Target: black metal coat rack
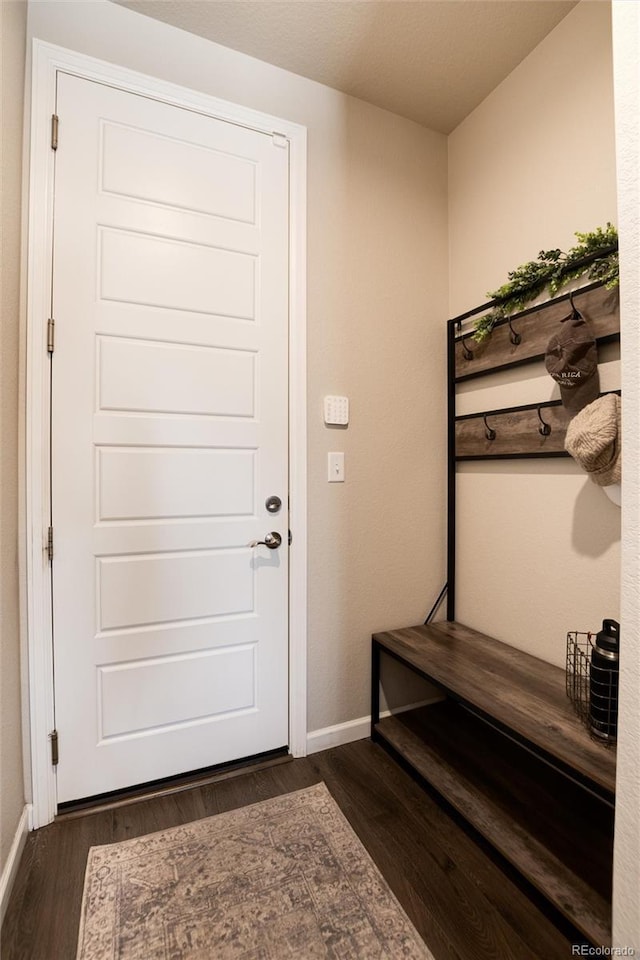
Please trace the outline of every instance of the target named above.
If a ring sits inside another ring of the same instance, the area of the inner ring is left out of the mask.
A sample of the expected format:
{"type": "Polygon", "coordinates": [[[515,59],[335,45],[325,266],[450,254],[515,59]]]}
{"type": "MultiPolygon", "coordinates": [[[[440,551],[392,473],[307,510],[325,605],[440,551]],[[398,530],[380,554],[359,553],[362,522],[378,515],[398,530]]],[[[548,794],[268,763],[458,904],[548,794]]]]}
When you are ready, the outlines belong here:
{"type": "MultiPolygon", "coordinates": [[[[457,385],[470,379],[544,359],[547,343],[558,322],[565,317],[570,306],[574,306],[588,318],[593,335],[598,344],[620,340],[619,291],[606,289],[601,282],[595,282],[517,313],[496,323],[488,343],[478,346],[472,340],[474,331],[469,321],[501,302],[493,300],[447,321],[447,462],[447,582],[426,621],[430,621],[446,592],[448,621],[455,621],[456,585],[456,485],[457,463],[463,461],[568,457],[564,449],[564,438],[569,419],[559,399],[456,416],[457,385]]],[[[583,259],[585,266],[602,256],[601,252],[583,259]]]]}

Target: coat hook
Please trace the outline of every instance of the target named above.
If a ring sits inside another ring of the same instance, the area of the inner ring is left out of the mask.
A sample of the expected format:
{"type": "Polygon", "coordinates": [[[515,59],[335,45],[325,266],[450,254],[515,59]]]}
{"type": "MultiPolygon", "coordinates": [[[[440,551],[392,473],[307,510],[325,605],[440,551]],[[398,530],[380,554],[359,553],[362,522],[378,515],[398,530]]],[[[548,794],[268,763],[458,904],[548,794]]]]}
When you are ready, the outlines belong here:
{"type": "Polygon", "coordinates": [[[474,356],[473,352],[467,347],[465,342],[465,338],[463,336],[462,341],[462,347],[464,359],[468,361],[473,360],[474,356]]]}
{"type": "Polygon", "coordinates": [[[574,300],[572,291],[569,291],[569,299],[572,310],[571,319],[573,320],[582,319],[582,315],[576,306],[574,300]]]}
{"type": "Polygon", "coordinates": [[[496,439],[496,434],[495,430],[491,428],[487,422],[487,416],[485,415],[483,416],[484,424],[486,429],[485,434],[487,440],[492,441],[496,439]]]}
{"type": "Polygon", "coordinates": [[[546,437],[550,435],[552,431],[550,425],[543,420],[541,413],[541,407],[540,404],[537,408],[537,414],[541,425],[538,429],[539,434],[546,437]]]}
{"type": "Polygon", "coordinates": [[[517,346],[521,344],[522,338],[520,334],[513,329],[511,321],[511,318],[508,318],[508,324],[510,332],[510,341],[513,345],[517,346]]]}

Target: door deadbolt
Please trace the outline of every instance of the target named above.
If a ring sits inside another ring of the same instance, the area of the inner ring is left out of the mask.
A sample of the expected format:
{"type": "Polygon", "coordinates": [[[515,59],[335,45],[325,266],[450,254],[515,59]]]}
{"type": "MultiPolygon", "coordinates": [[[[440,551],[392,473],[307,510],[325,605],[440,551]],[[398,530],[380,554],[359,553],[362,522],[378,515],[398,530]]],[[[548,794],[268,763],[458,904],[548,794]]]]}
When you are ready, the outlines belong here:
{"type": "Polygon", "coordinates": [[[282,505],[281,499],[278,496],[274,495],[267,498],[265,502],[265,506],[267,511],[272,514],[277,513],[280,509],[282,505]]]}

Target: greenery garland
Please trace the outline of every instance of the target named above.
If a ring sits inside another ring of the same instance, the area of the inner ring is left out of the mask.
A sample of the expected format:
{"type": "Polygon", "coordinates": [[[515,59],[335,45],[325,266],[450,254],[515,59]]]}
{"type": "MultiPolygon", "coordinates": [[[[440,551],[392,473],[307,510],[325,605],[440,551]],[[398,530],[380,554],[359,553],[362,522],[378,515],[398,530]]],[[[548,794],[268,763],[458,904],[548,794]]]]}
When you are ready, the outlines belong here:
{"type": "Polygon", "coordinates": [[[619,270],[617,244],[618,240],[617,229],[608,222],[605,229],[600,228],[588,233],[575,233],[578,244],[565,253],[559,249],[540,251],[537,260],[526,263],[508,273],[508,282],[486,296],[500,302],[477,321],[473,339],[480,344],[488,338],[496,323],[521,310],[547,288],[552,297],[570,281],[586,274],[590,281],[601,281],[609,289],[619,284],[619,270]],[[577,262],[600,251],[604,254],[586,265],[577,262]],[[607,250],[616,245],[616,251],[607,250]]]}

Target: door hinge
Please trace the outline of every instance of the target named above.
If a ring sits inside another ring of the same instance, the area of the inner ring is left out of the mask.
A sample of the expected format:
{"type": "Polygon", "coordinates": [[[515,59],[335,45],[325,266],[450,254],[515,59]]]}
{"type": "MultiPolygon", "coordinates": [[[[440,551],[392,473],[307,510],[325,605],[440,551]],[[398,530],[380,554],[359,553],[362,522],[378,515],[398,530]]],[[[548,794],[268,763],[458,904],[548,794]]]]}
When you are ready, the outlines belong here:
{"type": "Polygon", "coordinates": [[[290,546],[292,543],[292,533],[290,529],[288,532],[288,545],[290,546]]]}
{"type": "Polygon", "coordinates": [[[53,559],[53,527],[49,526],[47,533],[47,557],[49,562],[51,563],[53,559]]]}
{"type": "Polygon", "coordinates": [[[272,132],[273,145],[278,147],[285,148],[288,146],[288,138],[284,135],[280,134],[276,132],[272,132]]]}
{"type": "Polygon", "coordinates": [[[51,745],[51,763],[53,766],[57,766],[59,762],[59,754],[58,733],[55,729],[50,733],[49,737],[51,745]]]}
{"type": "Polygon", "coordinates": [[[47,351],[50,355],[54,353],[55,323],[55,321],[53,318],[49,318],[47,324],[47,351]]]}
{"type": "Polygon", "coordinates": [[[53,114],[51,120],[51,147],[54,151],[57,150],[58,146],[59,119],[57,115],[53,114]]]}

